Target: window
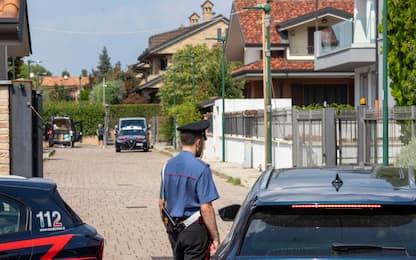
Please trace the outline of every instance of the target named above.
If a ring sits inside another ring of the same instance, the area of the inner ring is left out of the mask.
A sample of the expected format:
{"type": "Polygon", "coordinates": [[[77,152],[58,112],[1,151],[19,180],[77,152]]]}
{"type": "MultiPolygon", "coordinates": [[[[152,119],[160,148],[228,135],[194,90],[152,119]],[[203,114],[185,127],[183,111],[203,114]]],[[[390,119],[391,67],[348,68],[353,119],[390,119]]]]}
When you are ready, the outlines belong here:
{"type": "Polygon", "coordinates": [[[347,86],[342,84],[338,85],[316,85],[310,84],[312,85],[304,85],[304,105],[317,104],[322,104],[325,102],[328,104],[334,103],[339,104],[347,104],[347,94],[348,96],[347,86]]]}
{"type": "Polygon", "coordinates": [[[416,212],[414,207],[389,206],[378,209],[292,209],[285,207],[267,207],[261,208],[250,217],[247,230],[240,251],[240,256],[308,256],[312,255],[324,257],[330,257],[336,254],[341,254],[351,256],[363,255],[368,256],[380,255],[387,256],[399,256],[416,256],[416,246],[414,242],[416,238],[416,212]],[[354,250],[356,245],[367,245],[402,248],[395,250],[368,249],[354,250]],[[335,246],[337,243],[346,246],[350,245],[352,249],[347,252],[337,251],[335,246]]]}
{"type": "Polygon", "coordinates": [[[26,221],[27,210],[25,206],[21,203],[0,195],[0,235],[3,235],[13,233],[21,232],[25,231],[26,227],[26,221]]]}
{"type": "Polygon", "coordinates": [[[160,69],[161,71],[165,71],[167,68],[168,64],[167,57],[161,57],[160,60],[160,69]]]}

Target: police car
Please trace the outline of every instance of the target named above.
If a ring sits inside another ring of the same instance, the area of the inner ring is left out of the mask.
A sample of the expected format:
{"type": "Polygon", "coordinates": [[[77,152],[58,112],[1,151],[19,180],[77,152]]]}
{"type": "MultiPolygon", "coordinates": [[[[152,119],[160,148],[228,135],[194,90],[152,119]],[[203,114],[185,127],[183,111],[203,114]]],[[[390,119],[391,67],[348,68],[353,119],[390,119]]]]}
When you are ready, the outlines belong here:
{"type": "Polygon", "coordinates": [[[217,251],[213,259],[331,259],[335,258],[354,259],[400,259],[405,258],[416,259],[416,177],[413,169],[386,167],[350,167],[348,168],[284,169],[267,171],[260,176],[242,205],[231,205],[218,210],[222,220],[234,221],[230,232],[217,251]]]}
{"type": "Polygon", "coordinates": [[[130,125],[131,126],[126,126],[120,129],[120,131],[118,132],[115,144],[115,148],[116,152],[120,152],[122,150],[142,150],[146,152],[149,151],[149,144],[148,137],[144,129],[140,126],[130,125]]]}
{"type": "Polygon", "coordinates": [[[39,178],[27,178],[13,176],[9,177],[0,177],[0,259],[103,259],[104,240],[102,236],[98,234],[95,229],[82,221],[77,215],[65,202],[58,193],[56,184],[51,181],[39,178]]]}

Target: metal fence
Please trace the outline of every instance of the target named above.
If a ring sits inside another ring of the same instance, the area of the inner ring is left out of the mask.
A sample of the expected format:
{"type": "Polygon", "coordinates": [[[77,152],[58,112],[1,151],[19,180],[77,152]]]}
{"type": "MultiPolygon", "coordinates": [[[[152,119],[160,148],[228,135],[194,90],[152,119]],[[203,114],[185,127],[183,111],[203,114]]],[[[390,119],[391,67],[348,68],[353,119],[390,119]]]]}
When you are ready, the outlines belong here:
{"type": "MultiPolygon", "coordinates": [[[[293,160],[294,166],[313,166],[353,164],[367,163],[378,164],[382,163],[383,129],[382,110],[376,110],[363,107],[359,107],[355,109],[337,111],[332,108],[302,111],[295,108],[272,110],[272,141],[283,140],[292,142],[293,160]]],[[[394,107],[389,112],[389,136],[388,140],[389,148],[389,163],[393,162],[403,146],[407,144],[409,140],[415,136],[416,107],[394,107]]],[[[264,118],[263,111],[251,111],[238,113],[226,114],[225,119],[225,134],[229,136],[248,138],[264,139],[264,118]]]]}

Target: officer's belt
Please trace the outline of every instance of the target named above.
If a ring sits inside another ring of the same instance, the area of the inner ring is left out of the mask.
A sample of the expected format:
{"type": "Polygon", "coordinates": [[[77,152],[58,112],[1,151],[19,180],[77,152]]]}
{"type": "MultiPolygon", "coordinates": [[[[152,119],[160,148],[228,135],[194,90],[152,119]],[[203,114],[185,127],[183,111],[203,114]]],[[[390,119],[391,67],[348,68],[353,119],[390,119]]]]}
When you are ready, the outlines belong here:
{"type": "Polygon", "coordinates": [[[185,228],[186,228],[197,221],[201,216],[201,214],[199,210],[197,211],[190,216],[184,220],[179,223],[182,224],[183,224],[185,228]]]}

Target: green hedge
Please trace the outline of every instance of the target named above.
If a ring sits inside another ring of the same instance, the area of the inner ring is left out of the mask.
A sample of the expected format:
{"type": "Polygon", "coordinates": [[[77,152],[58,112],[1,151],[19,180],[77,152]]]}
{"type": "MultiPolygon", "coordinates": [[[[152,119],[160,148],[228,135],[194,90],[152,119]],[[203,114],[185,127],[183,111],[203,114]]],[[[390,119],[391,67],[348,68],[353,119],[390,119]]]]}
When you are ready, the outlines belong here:
{"type": "MultiPolygon", "coordinates": [[[[49,120],[51,116],[68,116],[77,121],[81,121],[83,124],[83,132],[84,136],[89,136],[94,135],[98,124],[103,124],[105,113],[104,107],[100,104],[79,103],[67,102],[45,102],[43,105],[43,115],[44,125],[49,120]]],[[[132,105],[110,105],[109,107],[110,123],[109,121],[110,126],[116,125],[119,117],[146,117],[149,123],[152,116],[159,116],[159,105],[155,104],[134,104],[132,105]]]]}
{"type": "Polygon", "coordinates": [[[160,115],[160,106],[157,104],[125,104],[123,105],[111,105],[109,108],[110,121],[109,122],[110,127],[111,127],[117,124],[118,126],[118,119],[122,117],[143,117],[147,118],[147,124],[151,123],[151,118],[160,115]]]}

